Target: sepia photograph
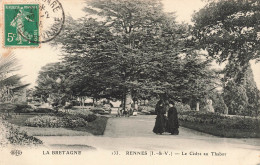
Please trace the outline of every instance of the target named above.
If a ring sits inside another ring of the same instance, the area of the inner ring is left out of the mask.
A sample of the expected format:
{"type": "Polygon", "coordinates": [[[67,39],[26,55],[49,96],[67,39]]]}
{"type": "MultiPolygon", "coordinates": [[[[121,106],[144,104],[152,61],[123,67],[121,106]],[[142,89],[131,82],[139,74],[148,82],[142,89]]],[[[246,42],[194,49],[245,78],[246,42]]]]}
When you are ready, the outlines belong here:
{"type": "Polygon", "coordinates": [[[174,164],[193,165],[260,165],[260,0],[0,0],[0,165],[76,165],[91,164],[125,165],[140,164],[144,165],[157,164],[170,165],[174,164]]]}

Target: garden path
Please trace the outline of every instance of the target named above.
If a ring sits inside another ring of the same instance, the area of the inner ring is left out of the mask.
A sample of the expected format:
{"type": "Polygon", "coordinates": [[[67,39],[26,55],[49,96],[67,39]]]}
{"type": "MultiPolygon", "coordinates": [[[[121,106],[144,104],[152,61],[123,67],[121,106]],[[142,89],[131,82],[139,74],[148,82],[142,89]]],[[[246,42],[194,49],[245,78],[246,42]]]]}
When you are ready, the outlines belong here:
{"type": "Polygon", "coordinates": [[[47,148],[53,149],[54,147],[56,150],[58,145],[60,150],[63,150],[65,146],[68,150],[76,150],[80,149],[83,151],[88,150],[89,146],[94,147],[96,152],[84,152],[86,156],[89,156],[96,161],[117,161],[117,164],[122,164],[122,161],[125,162],[125,157],[129,151],[145,151],[149,153],[150,151],[157,152],[165,152],[169,151],[175,155],[173,157],[159,156],[149,157],[151,156],[128,156],[126,161],[133,162],[131,164],[136,163],[137,159],[144,158],[148,163],[146,164],[154,164],[154,161],[164,164],[167,157],[170,161],[176,161],[187,162],[183,164],[193,164],[198,161],[202,164],[222,164],[235,165],[240,164],[242,165],[251,163],[256,164],[260,162],[260,139],[244,139],[220,138],[185,128],[180,128],[180,134],[177,136],[167,134],[159,135],[154,134],[152,131],[155,121],[155,116],[146,116],[142,115],[138,116],[125,117],[117,118],[109,118],[105,132],[103,136],[39,136],[38,138],[43,141],[47,148]],[[117,157],[111,155],[112,151],[117,151],[124,157],[117,157]],[[223,156],[217,156],[211,152],[221,153],[223,156]],[[198,155],[208,153],[209,156],[203,157],[198,155]],[[105,156],[99,157],[101,152],[105,156]],[[187,156],[182,156],[183,153],[187,153],[187,156]]]}
{"type": "MultiPolygon", "coordinates": [[[[64,159],[66,159],[66,164],[70,165],[77,161],[88,162],[97,162],[94,164],[104,164],[104,162],[112,162],[116,165],[127,164],[134,164],[141,160],[147,164],[171,164],[174,162],[185,162],[181,164],[197,164],[194,162],[198,162],[201,164],[217,164],[239,165],[255,164],[259,163],[260,149],[260,139],[243,139],[221,138],[202,133],[181,127],[179,136],[168,135],[170,134],[157,135],[152,132],[155,120],[155,116],[130,116],[132,117],[110,118],[108,121],[106,130],[103,136],[84,135],[80,136],[35,136],[43,141],[45,145],[43,149],[28,151],[23,150],[24,156],[33,157],[37,157],[37,163],[44,164],[48,161],[53,163],[55,157],[55,162],[60,162],[64,165],[64,159]],[[76,151],[81,150],[84,156],[67,156],[65,157],[60,155],[52,156],[51,155],[39,157],[45,151],[76,151]],[[153,156],[130,156],[125,157],[129,151],[144,151],[150,153],[151,150],[155,153],[162,152],[172,152],[174,155],[170,157],[165,155],[161,156],[157,155],[153,156]],[[112,151],[118,151],[123,157],[111,155],[112,151]],[[208,153],[210,155],[202,157],[198,154],[208,153]],[[217,156],[211,152],[221,153],[223,156],[217,156]],[[187,152],[187,156],[182,155],[187,152]],[[89,148],[92,152],[89,152],[89,148]]],[[[7,156],[11,155],[7,152],[7,156]]],[[[13,161],[17,159],[9,159],[13,161]]],[[[12,163],[16,165],[20,163],[12,163]]]]}
{"type": "Polygon", "coordinates": [[[181,133],[177,136],[168,134],[157,135],[152,132],[155,120],[155,116],[130,116],[132,117],[109,118],[105,132],[103,136],[67,136],[57,137],[53,136],[49,137],[43,137],[45,136],[38,137],[42,140],[47,144],[83,144],[87,145],[92,146],[98,149],[106,149],[110,150],[121,149],[140,149],[149,150],[160,149],[183,150],[197,150],[195,149],[203,150],[214,149],[215,151],[240,150],[245,150],[260,151],[260,139],[244,139],[226,138],[222,138],[210,135],[182,127],[179,129],[181,133]]]}

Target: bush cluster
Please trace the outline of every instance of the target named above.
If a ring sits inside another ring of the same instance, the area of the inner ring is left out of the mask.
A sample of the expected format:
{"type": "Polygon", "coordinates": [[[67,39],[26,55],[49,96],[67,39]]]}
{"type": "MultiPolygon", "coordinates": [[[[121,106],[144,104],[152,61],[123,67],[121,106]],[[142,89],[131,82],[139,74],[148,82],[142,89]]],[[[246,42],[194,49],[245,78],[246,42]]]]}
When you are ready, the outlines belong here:
{"type": "Polygon", "coordinates": [[[4,113],[0,114],[0,119],[5,120],[12,118],[13,118],[12,114],[8,113],[4,113]]]}
{"type": "Polygon", "coordinates": [[[16,107],[16,105],[11,103],[0,103],[0,108],[1,106],[0,111],[0,113],[13,112],[14,112],[14,110],[16,107]]]}
{"type": "MultiPolygon", "coordinates": [[[[9,112],[20,113],[18,114],[23,113],[33,113],[31,112],[40,113],[53,113],[54,111],[53,109],[47,108],[39,108],[33,109],[31,106],[24,103],[24,104],[0,104],[0,106],[4,105],[2,106],[4,107],[2,112],[9,112]]],[[[2,111],[2,108],[1,109],[2,111]]]]}
{"type": "Polygon", "coordinates": [[[86,121],[82,118],[72,115],[69,115],[62,117],[62,121],[64,125],[64,127],[68,128],[83,127],[87,125],[87,121],[86,121]]]}
{"type": "Polygon", "coordinates": [[[97,116],[95,114],[91,114],[87,115],[82,114],[78,113],[80,114],[75,114],[75,116],[76,116],[83,119],[88,122],[92,122],[92,121],[96,120],[97,116]]]}
{"type": "Polygon", "coordinates": [[[258,119],[249,117],[235,116],[226,116],[218,113],[206,112],[188,111],[184,111],[179,113],[179,120],[186,122],[184,121],[186,121],[194,123],[198,123],[205,124],[205,125],[210,124],[215,125],[217,129],[234,129],[253,130],[259,130],[260,121],[258,119]]]}
{"type": "Polygon", "coordinates": [[[15,105],[16,107],[14,109],[14,113],[28,113],[33,112],[33,110],[31,106],[26,104],[17,104],[15,105]]]}
{"type": "Polygon", "coordinates": [[[39,113],[52,113],[55,111],[53,109],[45,108],[36,108],[34,111],[34,112],[39,113]]]}
{"type": "Polygon", "coordinates": [[[63,127],[63,122],[60,118],[53,116],[43,115],[45,116],[37,116],[30,118],[25,121],[25,125],[27,126],[38,127],[49,127],[53,128],[58,127],[63,127]]]}
{"type": "Polygon", "coordinates": [[[26,126],[39,127],[50,127],[48,128],[60,127],[71,128],[82,127],[86,126],[88,122],[92,122],[92,121],[96,120],[97,116],[95,114],[89,113],[73,113],[71,114],[62,112],[58,112],[56,113],[52,113],[48,115],[41,116],[37,116],[27,119],[25,123],[26,126]]]}
{"type": "Polygon", "coordinates": [[[81,118],[88,122],[92,122],[92,121],[96,120],[97,116],[96,115],[89,111],[81,110],[76,110],[78,111],[73,111],[69,113],[62,112],[60,111],[52,115],[54,115],[60,117],[69,116],[73,116],[81,118]]]}
{"type": "Polygon", "coordinates": [[[6,122],[2,122],[4,127],[5,127],[7,131],[6,130],[5,135],[9,143],[16,145],[40,145],[44,143],[40,140],[32,136],[30,136],[24,131],[20,131],[18,127],[17,127],[12,124],[6,122]]]}

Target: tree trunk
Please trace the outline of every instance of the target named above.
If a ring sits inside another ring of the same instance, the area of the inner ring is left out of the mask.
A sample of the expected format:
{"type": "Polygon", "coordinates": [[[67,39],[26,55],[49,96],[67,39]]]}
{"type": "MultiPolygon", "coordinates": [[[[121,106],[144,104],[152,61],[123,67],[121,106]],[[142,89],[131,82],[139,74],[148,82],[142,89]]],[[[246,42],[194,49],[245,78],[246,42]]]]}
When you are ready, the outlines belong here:
{"type": "Polygon", "coordinates": [[[125,98],[125,107],[128,111],[129,110],[131,109],[132,99],[131,92],[129,91],[127,91],[125,98]]]}
{"type": "Polygon", "coordinates": [[[123,108],[124,106],[124,95],[122,95],[121,99],[121,103],[120,107],[123,108]]]}
{"type": "Polygon", "coordinates": [[[84,98],[85,97],[81,97],[81,101],[83,108],[84,106],[84,101],[85,103],[84,98]]]}
{"type": "Polygon", "coordinates": [[[126,95],[124,95],[123,102],[123,110],[127,109],[126,108],[126,95]]]}

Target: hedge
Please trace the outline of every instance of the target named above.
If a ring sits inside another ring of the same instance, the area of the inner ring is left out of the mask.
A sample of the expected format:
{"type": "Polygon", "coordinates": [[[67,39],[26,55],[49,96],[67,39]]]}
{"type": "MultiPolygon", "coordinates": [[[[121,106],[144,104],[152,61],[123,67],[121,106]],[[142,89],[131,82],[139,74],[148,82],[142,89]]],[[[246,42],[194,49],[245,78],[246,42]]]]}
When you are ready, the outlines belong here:
{"type": "Polygon", "coordinates": [[[240,116],[230,116],[217,113],[208,112],[186,111],[182,111],[184,112],[179,112],[179,119],[183,126],[201,131],[212,134],[217,135],[220,133],[216,133],[222,131],[227,132],[220,135],[223,136],[223,134],[227,135],[229,137],[233,137],[228,133],[229,131],[231,135],[233,131],[237,131],[243,137],[256,137],[260,136],[259,134],[260,130],[260,122],[259,118],[246,117],[240,116]],[[242,135],[244,131],[245,135],[242,135]]]}

